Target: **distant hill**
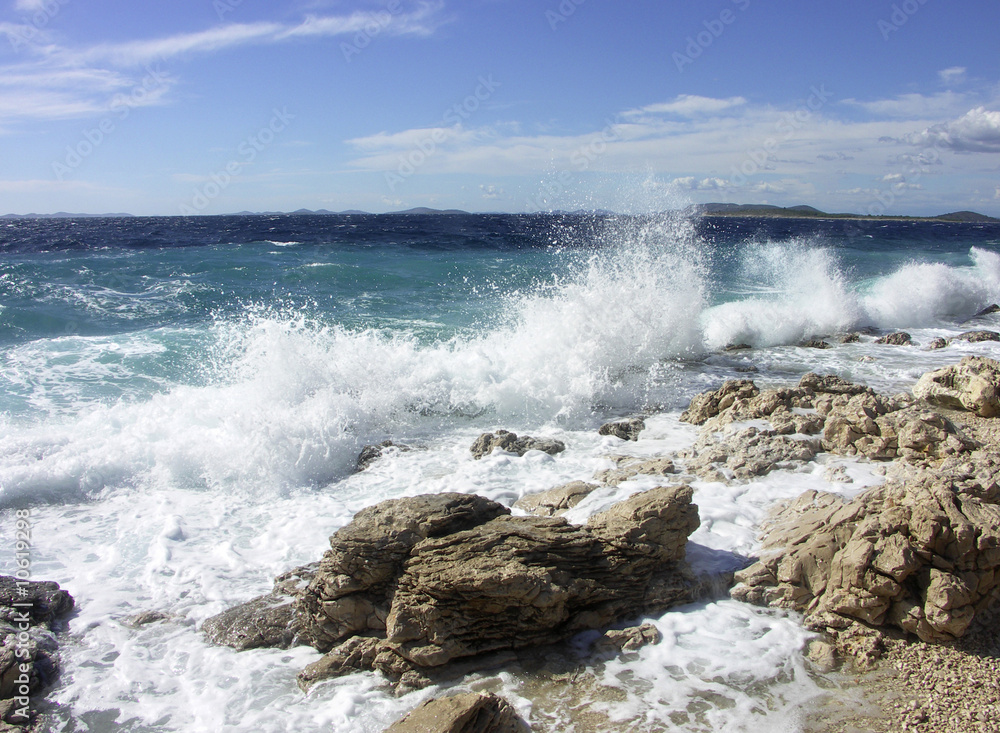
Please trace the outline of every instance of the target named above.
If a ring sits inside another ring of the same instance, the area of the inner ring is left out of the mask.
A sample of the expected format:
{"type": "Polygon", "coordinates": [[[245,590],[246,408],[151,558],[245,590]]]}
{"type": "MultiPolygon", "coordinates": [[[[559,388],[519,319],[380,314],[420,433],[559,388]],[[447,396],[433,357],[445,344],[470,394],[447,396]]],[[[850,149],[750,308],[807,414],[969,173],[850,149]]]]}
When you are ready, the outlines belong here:
{"type": "Polygon", "coordinates": [[[401,211],[387,212],[391,214],[402,215],[421,215],[434,214],[457,215],[469,215],[469,212],[455,209],[440,210],[426,207],[419,207],[401,211]]]}
{"type": "Polygon", "coordinates": [[[758,204],[709,203],[694,205],[688,208],[698,214],[712,216],[793,218],[820,218],[892,220],[934,221],[973,223],[998,223],[1000,219],[969,211],[963,211],[929,217],[905,216],[901,215],[869,216],[850,213],[828,213],[807,205],[786,207],[758,204]]]}

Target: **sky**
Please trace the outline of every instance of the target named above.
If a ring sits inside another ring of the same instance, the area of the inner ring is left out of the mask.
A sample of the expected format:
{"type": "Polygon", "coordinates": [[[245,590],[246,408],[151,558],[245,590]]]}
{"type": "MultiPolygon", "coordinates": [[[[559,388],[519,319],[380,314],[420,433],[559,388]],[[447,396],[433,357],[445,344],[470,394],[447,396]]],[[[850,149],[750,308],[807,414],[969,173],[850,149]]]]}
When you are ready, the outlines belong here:
{"type": "Polygon", "coordinates": [[[979,0],[455,0],[0,0],[0,213],[127,212],[139,215],[182,215],[309,209],[388,211],[419,207],[512,212],[589,208],[640,212],[708,202],[807,204],[831,212],[926,215],[969,209],[1000,217],[1000,2],[979,0]]]}

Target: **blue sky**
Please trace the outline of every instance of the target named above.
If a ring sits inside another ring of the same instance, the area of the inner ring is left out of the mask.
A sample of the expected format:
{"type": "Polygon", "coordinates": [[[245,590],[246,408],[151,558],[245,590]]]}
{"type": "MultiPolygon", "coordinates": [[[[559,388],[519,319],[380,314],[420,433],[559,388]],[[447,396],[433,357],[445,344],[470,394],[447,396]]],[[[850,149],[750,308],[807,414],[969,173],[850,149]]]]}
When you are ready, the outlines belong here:
{"type": "Polygon", "coordinates": [[[387,211],[419,206],[486,211],[531,211],[558,208],[660,209],[707,201],[813,205],[828,211],[926,215],[967,208],[1000,216],[1000,6],[995,0],[842,0],[836,3],[796,0],[628,0],[176,0],[143,4],[121,0],[0,0],[0,213],[119,212],[166,214],[308,209],[387,211]]]}

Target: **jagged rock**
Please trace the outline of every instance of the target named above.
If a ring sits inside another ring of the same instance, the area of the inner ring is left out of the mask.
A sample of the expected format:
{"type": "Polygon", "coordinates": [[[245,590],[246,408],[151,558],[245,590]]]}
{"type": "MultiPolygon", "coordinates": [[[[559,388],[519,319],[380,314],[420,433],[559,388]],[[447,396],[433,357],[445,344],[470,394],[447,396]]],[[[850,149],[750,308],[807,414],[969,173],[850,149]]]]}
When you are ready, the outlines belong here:
{"type": "Polygon", "coordinates": [[[692,399],[688,409],[681,414],[680,420],[696,425],[700,425],[731,407],[737,399],[748,400],[758,395],[760,391],[752,380],[728,380],[717,390],[698,394],[692,399]]]}
{"type": "Polygon", "coordinates": [[[948,341],[941,337],[937,337],[930,342],[927,347],[928,350],[938,350],[944,348],[948,346],[948,341]]]}
{"type": "Polygon", "coordinates": [[[554,455],[565,450],[565,443],[552,439],[538,439],[527,436],[519,437],[514,433],[506,430],[498,430],[494,433],[483,433],[470,448],[474,458],[479,459],[497,449],[523,456],[528,450],[537,450],[554,455]]]}
{"type": "Polygon", "coordinates": [[[723,350],[726,352],[731,352],[743,350],[749,350],[753,348],[750,344],[742,343],[730,343],[725,346],[723,350]]]}
{"type": "Polygon", "coordinates": [[[386,501],[360,511],[349,524],[337,531],[331,538],[331,549],[326,552],[313,579],[297,600],[297,618],[302,625],[301,640],[323,651],[330,649],[334,643],[350,635],[384,631],[398,577],[414,546],[423,540],[449,535],[479,526],[499,516],[508,514],[509,510],[496,502],[474,495],[446,493],[386,501]]]}
{"type": "Polygon", "coordinates": [[[599,430],[599,435],[612,435],[623,440],[637,441],[640,433],[645,428],[645,424],[643,420],[639,418],[631,418],[629,419],[606,423],[599,430]]]}
{"type": "Polygon", "coordinates": [[[426,700],[406,716],[386,729],[384,733],[530,733],[530,729],[508,702],[492,693],[461,693],[449,697],[426,700]]]}
{"type": "Polygon", "coordinates": [[[946,367],[924,374],[913,388],[914,396],[936,405],[949,408],[970,411],[982,417],[994,417],[1000,415],[1000,362],[985,357],[972,356],[964,358],[956,365],[946,367]]]}
{"type": "Polygon", "coordinates": [[[394,500],[363,511],[335,536],[316,576],[299,600],[300,637],[329,654],[307,670],[305,683],[359,669],[376,669],[392,679],[477,655],[557,642],[581,630],[606,626],[627,615],[662,609],[691,599],[695,581],[683,561],[688,536],[699,525],[690,486],[682,485],[643,491],[591,518],[587,525],[571,525],[561,518],[508,516],[506,508],[482,498],[454,494],[394,500]],[[435,531],[428,531],[413,520],[431,514],[435,531]]]}
{"type": "Polygon", "coordinates": [[[1000,581],[1000,507],[956,491],[955,485],[934,472],[921,471],[902,483],[893,482],[868,490],[848,503],[831,494],[807,492],[781,510],[768,530],[759,562],[736,574],[737,585],[731,592],[736,599],[803,612],[810,628],[846,628],[853,620],[874,626],[889,625],[917,635],[924,640],[949,640],[963,634],[978,606],[1000,581]]]}
{"type": "MultiPolygon", "coordinates": [[[[731,471],[736,478],[747,479],[763,475],[777,468],[796,466],[813,459],[819,448],[819,441],[797,439],[771,431],[763,431],[752,426],[742,430],[732,431],[719,437],[712,434],[705,435],[688,451],[683,454],[687,459],[686,467],[690,471],[707,478],[709,473],[723,467],[731,471]]],[[[710,475],[715,479],[715,472],[710,475]]]]}
{"type": "Polygon", "coordinates": [[[1000,333],[988,330],[975,330],[959,334],[955,339],[966,341],[972,343],[988,341],[1000,341],[1000,333]]]}
{"type": "Polygon", "coordinates": [[[991,314],[1000,312],[1000,305],[996,304],[991,304],[978,312],[972,317],[975,318],[991,314]]]}
{"type": "Polygon", "coordinates": [[[608,485],[616,486],[639,475],[660,476],[666,476],[674,473],[676,469],[672,460],[666,457],[661,457],[650,459],[644,459],[625,456],[620,456],[616,468],[597,471],[594,476],[595,480],[608,485]]]}
{"type": "Polygon", "coordinates": [[[529,513],[541,516],[551,516],[560,515],[575,506],[599,486],[578,480],[565,485],[541,492],[524,496],[515,503],[515,507],[529,513]]]}
{"type": "Polygon", "coordinates": [[[406,451],[410,450],[409,446],[397,444],[390,440],[386,440],[376,445],[365,445],[359,455],[356,465],[357,472],[365,471],[368,467],[382,456],[386,448],[395,448],[400,451],[406,451]]]}
{"type": "Polygon", "coordinates": [[[21,730],[34,723],[34,715],[30,710],[30,697],[52,684],[59,673],[58,646],[54,632],[59,621],[71,612],[74,606],[74,599],[55,582],[22,580],[8,576],[0,576],[0,729],[10,724],[10,730],[21,730]]]}
{"type": "Polygon", "coordinates": [[[849,382],[835,375],[820,375],[810,372],[801,377],[798,385],[799,389],[806,389],[817,393],[839,395],[875,394],[870,387],[849,382]]]}
{"type": "Polygon", "coordinates": [[[860,342],[860,334],[856,332],[852,332],[844,335],[841,337],[840,342],[842,344],[856,343],[860,342]]]}
{"type": "Polygon", "coordinates": [[[896,332],[881,337],[875,340],[875,344],[880,344],[900,346],[911,345],[913,340],[908,332],[896,332]]]}
{"type": "Polygon", "coordinates": [[[808,348],[827,349],[832,348],[830,343],[823,340],[815,339],[800,342],[797,346],[804,348],[808,348]]]}

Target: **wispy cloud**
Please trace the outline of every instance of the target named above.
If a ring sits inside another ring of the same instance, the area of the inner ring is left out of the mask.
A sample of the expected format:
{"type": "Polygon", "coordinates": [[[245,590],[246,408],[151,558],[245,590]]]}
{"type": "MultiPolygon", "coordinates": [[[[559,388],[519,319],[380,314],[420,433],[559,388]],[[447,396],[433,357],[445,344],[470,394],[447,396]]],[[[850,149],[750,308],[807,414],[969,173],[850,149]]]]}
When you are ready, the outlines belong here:
{"type": "MultiPolygon", "coordinates": [[[[90,116],[107,110],[115,94],[123,93],[134,87],[145,66],[254,45],[286,43],[309,38],[347,36],[378,24],[380,34],[395,36],[427,36],[433,34],[446,20],[441,12],[444,6],[442,0],[426,0],[413,5],[408,12],[390,13],[385,11],[355,12],[345,15],[310,15],[296,23],[263,22],[226,24],[203,30],[155,38],[80,47],[56,43],[37,28],[28,43],[24,26],[0,22],[0,34],[6,35],[22,53],[25,60],[0,67],[0,86],[6,93],[0,103],[0,124],[40,119],[60,119],[90,116]]],[[[166,93],[177,79],[172,78],[158,86],[157,94],[145,100],[145,104],[166,102],[166,93]]],[[[39,0],[17,0],[16,9],[29,10],[40,4],[39,0]]]]}
{"type": "Polygon", "coordinates": [[[716,114],[725,110],[745,105],[747,101],[744,97],[715,98],[693,95],[681,95],[669,102],[653,104],[623,112],[622,116],[628,118],[635,118],[647,115],[673,115],[683,117],[691,117],[710,114],[716,114]]]}

